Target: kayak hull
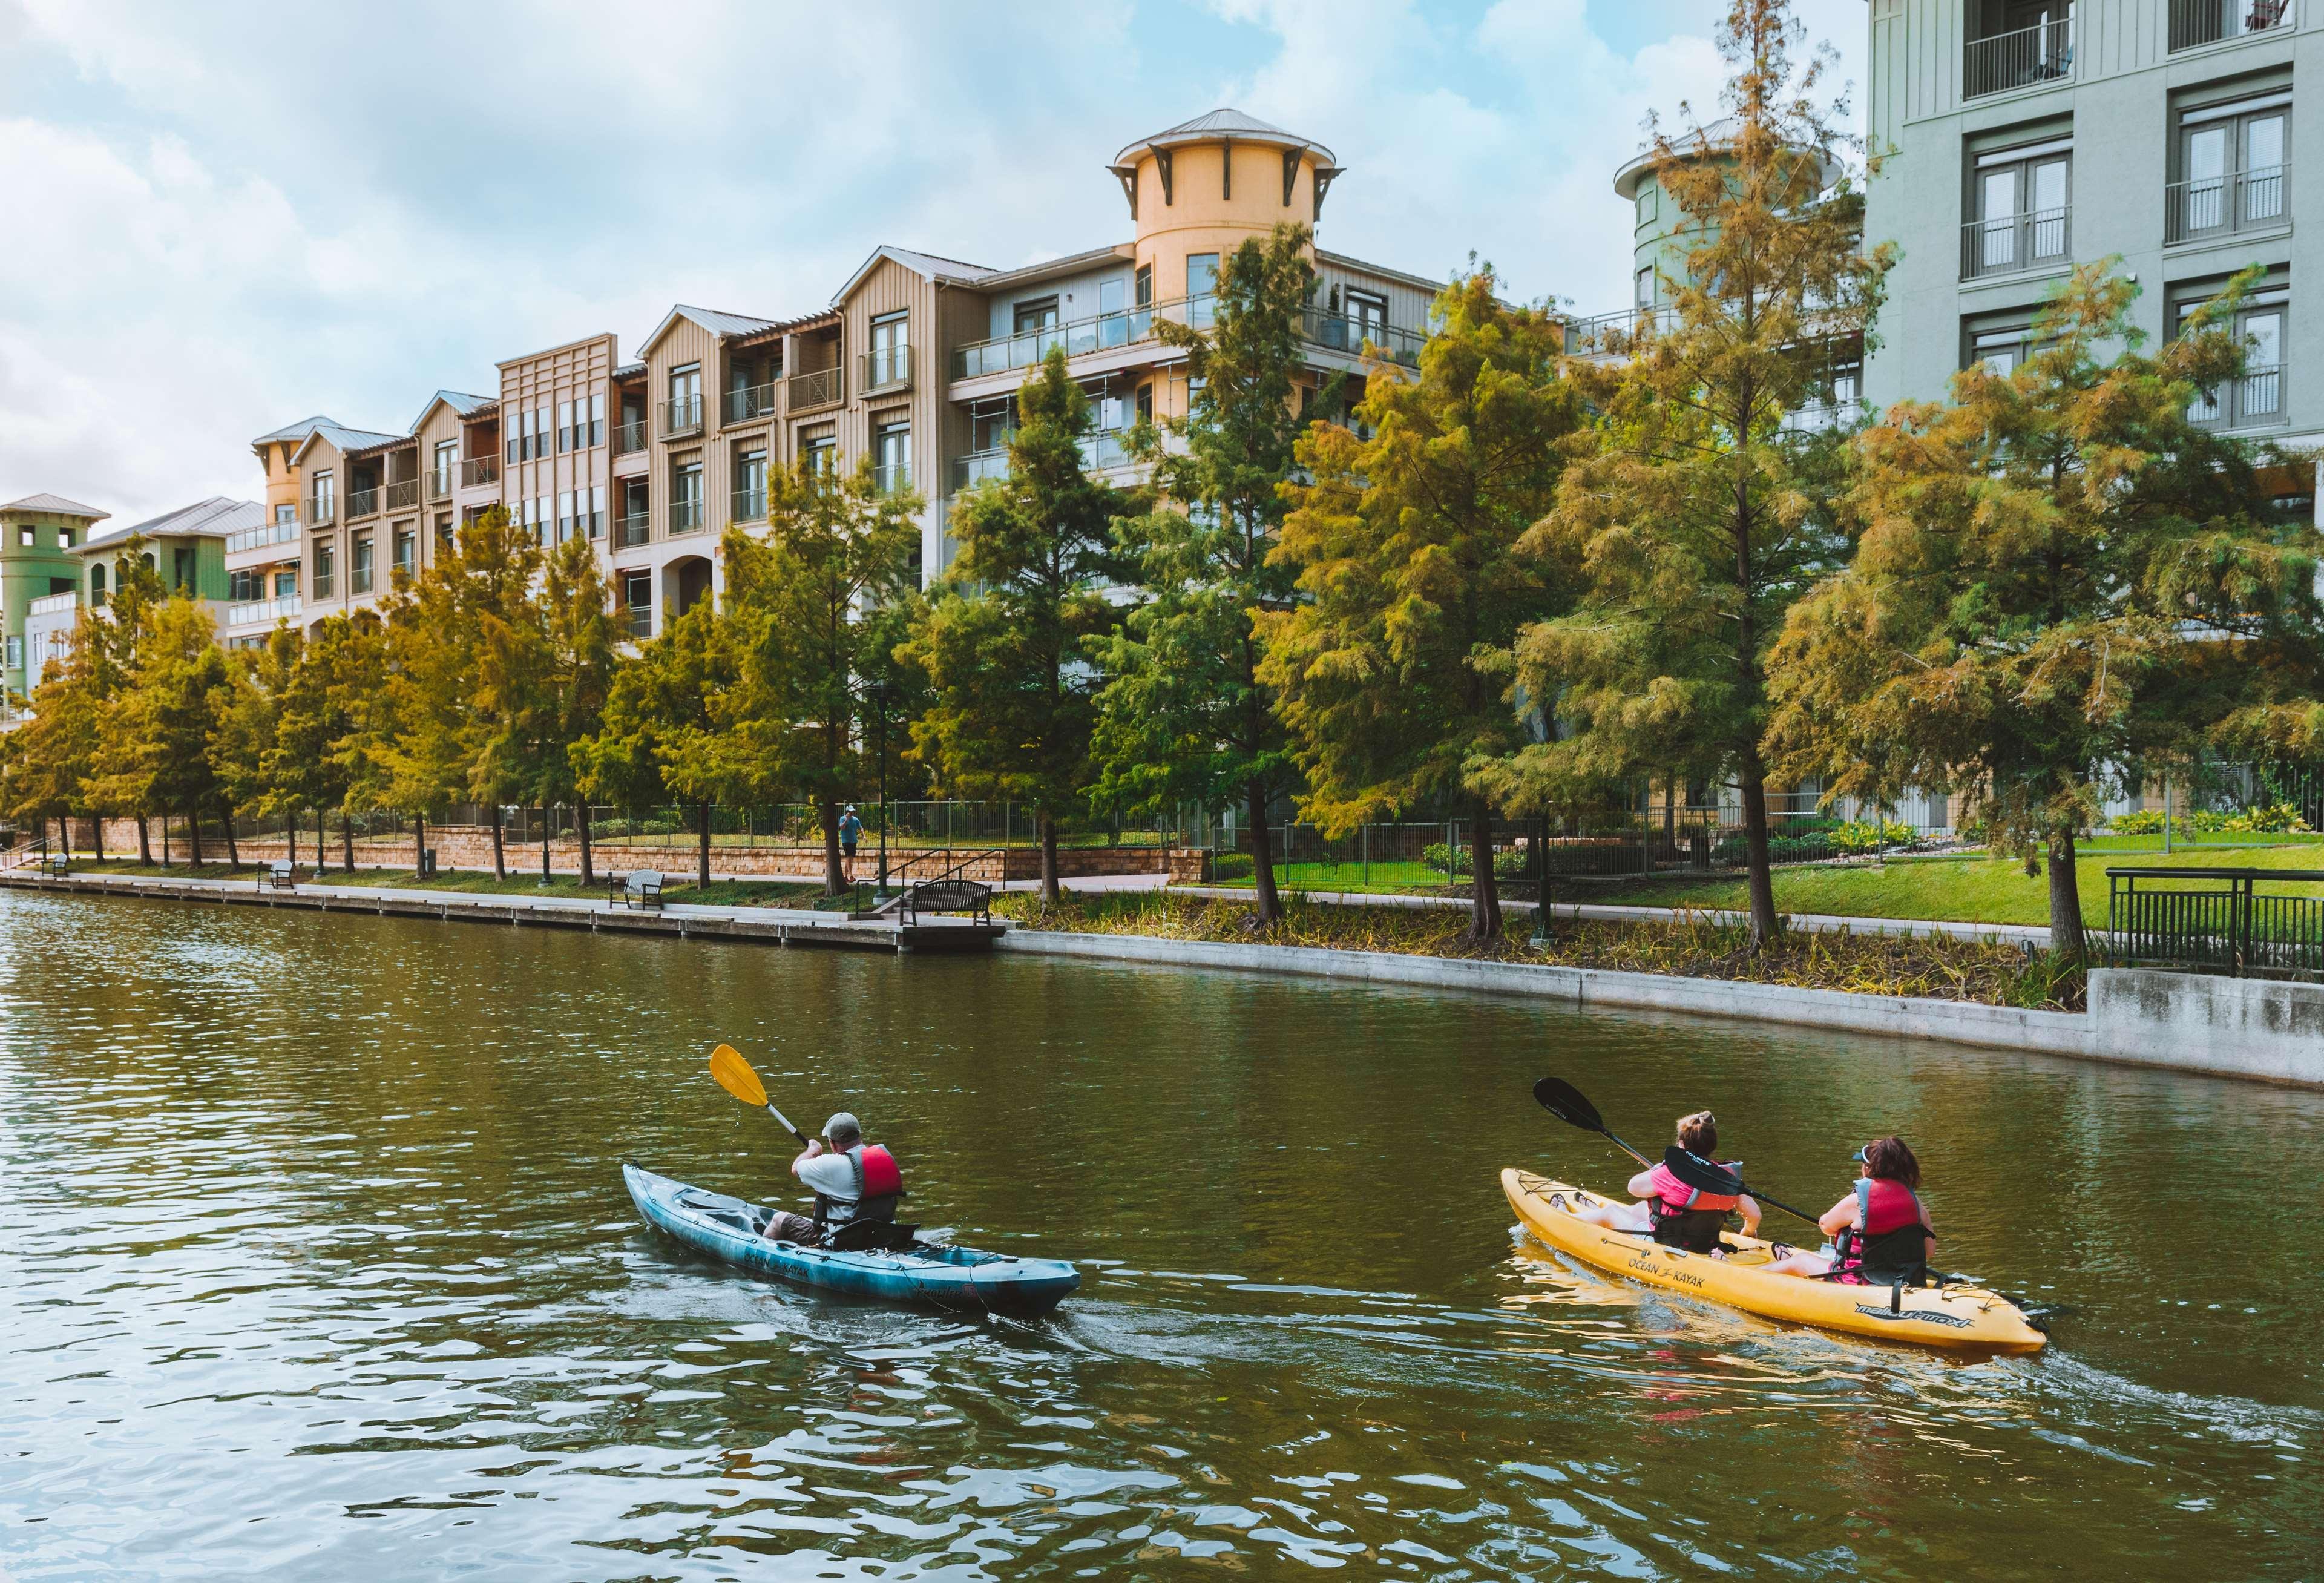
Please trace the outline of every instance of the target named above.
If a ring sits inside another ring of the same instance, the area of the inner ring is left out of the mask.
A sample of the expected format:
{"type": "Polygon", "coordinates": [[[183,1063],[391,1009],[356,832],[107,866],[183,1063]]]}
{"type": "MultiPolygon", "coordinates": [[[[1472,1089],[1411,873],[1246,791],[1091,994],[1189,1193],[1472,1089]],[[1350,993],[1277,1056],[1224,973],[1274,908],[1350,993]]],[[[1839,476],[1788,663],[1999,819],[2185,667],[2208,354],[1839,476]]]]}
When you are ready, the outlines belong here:
{"type": "Polygon", "coordinates": [[[930,1246],[907,1253],[845,1253],[767,1239],[752,1228],[766,1222],[766,1209],[624,1163],[624,1183],[646,1223],[695,1249],[758,1276],[854,1297],[954,1312],[993,1312],[1026,1317],[1047,1312],[1078,1287],[1080,1275],[1070,1262],[998,1254],[968,1248],[930,1246]]]}
{"type": "Polygon", "coordinates": [[[1767,1273],[1755,1266],[1768,1262],[1770,1243],[1729,1233],[1730,1255],[1718,1258],[1664,1246],[1643,1236],[1613,1231],[1582,1219],[1571,1211],[1576,1206],[1627,1204],[1561,1182],[1510,1168],[1501,1172],[1502,1186],[1525,1230],[1534,1238],[1599,1269],[1671,1291],[1768,1318],[1852,1334],[1956,1351],[2024,1353],[2041,1350],[2047,1338],[2013,1302],[1990,1291],[1955,1284],[1917,1289],[1853,1285],[1767,1273]]]}

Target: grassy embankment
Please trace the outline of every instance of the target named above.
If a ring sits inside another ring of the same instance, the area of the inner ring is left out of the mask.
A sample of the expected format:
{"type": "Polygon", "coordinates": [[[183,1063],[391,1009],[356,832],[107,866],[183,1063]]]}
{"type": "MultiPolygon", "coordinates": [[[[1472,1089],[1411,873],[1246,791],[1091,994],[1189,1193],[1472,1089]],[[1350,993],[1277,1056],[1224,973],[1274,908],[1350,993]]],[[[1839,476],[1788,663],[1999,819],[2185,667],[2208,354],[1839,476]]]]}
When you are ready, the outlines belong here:
{"type": "MultiPolygon", "coordinates": [[[[585,888],[575,874],[557,874],[544,885],[537,870],[528,873],[514,869],[503,880],[485,871],[444,870],[424,879],[410,870],[364,867],[349,874],[336,868],[318,875],[303,866],[299,872],[300,882],[344,886],[412,889],[462,893],[603,900],[609,894],[604,877],[585,888]]],[[[718,880],[703,888],[684,876],[665,873],[662,897],[665,902],[707,905],[810,907],[823,893],[821,885],[808,881],[773,880],[764,881],[718,880]]],[[[114,862],[75,861],[72,872],[129,876],[198,878],[250,884],[256,880],[260,866],[246,864],[237,870],[223,863],[164,866],[114,862]]]]}
{"type": "Polygon", "coordinates": [[[2080,970],[2061,971],[2044,952],[2029,956],[2014,946],[1955,940],[1795,932],[1755,957],[1744,930],[1699,921],[1562,923],[1552,940],[1537,946],[1519,932],[1486,947],[1466,940],[1463,911],[1290,903],[1284,921],[1263,932],[1256,928],[1253,909],[1243,903],[1147,892],[1071,894],[1061,906],[1044,909],[1035,894],[1017,893],[994,898],[994,912],[1028,928],[1191,940],[1319,947],[1646,972],[1875,994],[1926,996],[2038,1009],[2074,1010],[2082,1004],[2083,981],[2080,970]]]}

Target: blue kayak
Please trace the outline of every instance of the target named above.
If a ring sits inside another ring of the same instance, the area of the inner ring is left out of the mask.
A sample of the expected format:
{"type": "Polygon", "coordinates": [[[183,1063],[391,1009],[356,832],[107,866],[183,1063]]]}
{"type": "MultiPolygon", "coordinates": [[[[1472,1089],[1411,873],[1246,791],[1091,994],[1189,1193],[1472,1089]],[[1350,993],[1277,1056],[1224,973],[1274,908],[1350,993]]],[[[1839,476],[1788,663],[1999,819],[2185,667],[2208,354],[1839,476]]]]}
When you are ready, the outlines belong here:
{"type": "Polygon", "coordinates": [[[755,1229],[767,1223],[768,1210],[733,1197],[712,1192],[624,1163],[624,1183],[646,1222],[703,1253],[757,1274],[835,1292],[958,1311],[993,1311],[1019,1316],[1047,1312],[1078,1287],[1080,1275],[1070,1262],[1019,1257],[960,1247],[918,1244],[904,1252],[839,1252],[796,1243],[770,1241],[755,1229]]]}

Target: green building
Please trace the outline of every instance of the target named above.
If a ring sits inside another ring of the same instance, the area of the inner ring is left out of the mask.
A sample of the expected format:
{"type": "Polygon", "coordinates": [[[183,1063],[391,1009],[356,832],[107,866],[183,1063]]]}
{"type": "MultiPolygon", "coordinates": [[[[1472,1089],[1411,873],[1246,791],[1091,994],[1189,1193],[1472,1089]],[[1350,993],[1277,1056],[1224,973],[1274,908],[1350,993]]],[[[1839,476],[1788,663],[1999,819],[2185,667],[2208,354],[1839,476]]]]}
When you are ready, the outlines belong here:
{"type": "Polygon", "coordinates": [[[0,663],[0,682],[13,698],[27,691],[25,624],[34,600],[78,592],[82,570],[78,551],[87,542],[93,525],[110,514],[54,495],[36,494],[0,505],[0,631],[5,631],[5,662],[0,663]]]}
{"type": "Polygon", "coordinates": [[[32,599],[23,625],[25,689],[38,686],[45,668],[66,654],[73,628],[86,612],[102,613],[121,579],[128,542],[141,540],[140,559],[158,574],[166,591],[198,600],[215,623],[224,624],[234,586],[225,566],[226,549],[235,535],[259,527],[264,514],[258,503],[213,497],[151,519],[85,539],[73,552],[74,580],[66,588],[32,599]]]}

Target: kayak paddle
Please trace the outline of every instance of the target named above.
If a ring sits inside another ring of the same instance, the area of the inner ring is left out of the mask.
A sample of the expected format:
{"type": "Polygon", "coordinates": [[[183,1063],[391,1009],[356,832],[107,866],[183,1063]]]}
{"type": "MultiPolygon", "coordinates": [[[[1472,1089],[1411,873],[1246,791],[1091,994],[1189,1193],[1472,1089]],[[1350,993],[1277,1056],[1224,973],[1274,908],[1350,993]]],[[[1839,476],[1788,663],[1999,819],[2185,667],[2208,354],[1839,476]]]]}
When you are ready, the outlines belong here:
{"type": "MultiPolygon", "coordinates": [[[[1810,1223],[1818,1224],[1818,1218],[1745,1184],[1738,1176],[1674,1145],[1665,1152],[1664,1163],[1690,1186],[1723,1194],[1748,1193],[1763,1203],[1783,1210],[1810,1223]]],[[[1607,1137],[1643,1166],[1651,1168],[1652,1162],[1607,1128],[1596,1106],[1574,1087],[1554,1077],[1543,1077],[1534,1087],[1536,1100],[1561,1120],[1607,1137]]]]}
{"type": "Polygon", "coordinates": [[[736,1098],[753,1107],[761,1107],[806,1147],[810,1143],[806,1135],[772,1104],[761,1081],[749,1063],[731,1046],[722,1043],[714,1050],[708,1064],[714,1079],[736,1098]]]}

